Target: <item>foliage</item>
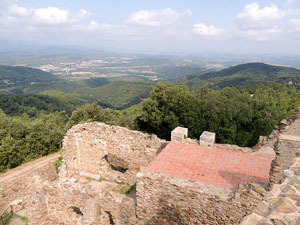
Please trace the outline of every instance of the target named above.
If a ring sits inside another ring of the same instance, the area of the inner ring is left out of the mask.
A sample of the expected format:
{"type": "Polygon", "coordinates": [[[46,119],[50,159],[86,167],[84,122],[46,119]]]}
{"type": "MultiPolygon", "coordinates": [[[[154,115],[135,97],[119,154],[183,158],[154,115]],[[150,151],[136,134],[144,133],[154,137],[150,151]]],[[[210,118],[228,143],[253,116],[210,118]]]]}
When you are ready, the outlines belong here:
{"type": "MultiPolygon", "coordinates": [[[[209,73],[202,75],[188,75],[182,81],[190,86],[174,85],[167,83],[159,83],[150,91],[155,82],[148,82],[121,80],[115,80],[108,84],[106,79],[94,78],[89,80],[73,81],[61,80],[54,82],[52,75],[46,74],[33,70],[34,74],[30,76],[23,68],[6,68],[0,66],[0,77],[5,76],[1,72],[5,68],[5,72],[14,73],[11,77],[12,82],[4,81],[8,86],[3,86],[6,92],[37,93],[43,92],[39,95],[32,95],[0,94],[0,172],[17,166],[24,162],[58,151],[61,147],[62,140],[66,130],[79,123],[97,121],[112,125],[117,125],[157,134],[160,137],[169,139],[171,130],[178,126],[189,127],[189,137],[198,139],[203,130],[211,131],[217,133],[217,142],[235,144],[242,146],[252,146],[256,144],[259,136],[269,134],[273,128],[281,119],[290,116],[300,105],[300,91],[291,85],[269,84],[271,80],[286,83],[292,81],[296,87],[299,83],[299,70],[254,63],[236,66],[219,72],[209,73]],[[23,87],[16,73],[21,71],[27,76],[23,87]],[[205,87],[198,89],[199,85],[204,85],[224,89],[216,90],[205,87]],[[267,84],[270,86],[250,86],[254,84],[267,84]],[[236,86],[240,89],[232,87],[223,88],[225,85],[236,86]],[[189,91],[189,87],[194,88],[194,91],[189,91]],[[144,100],[141,104],[135,105],[144,100]],[[47,78],[43,76],[51,76],[47,78]]],[[[56,163],[56,168],[60,166],[62,157],[56,163]]]]}
{"type": "Polygon", "coordinates": [[[300,70],[293,68],[279,66],[275,66],[261,63],[248,63],[235,66],[216,72],[211,72],[199,75],[191,74],[184,77],[178,80],[177,83],[182,84],[186,84],[193,90],[197,89],[204,86],[210,87],[216,89],[222,89],[226,87],[247,88],[252,86],[263,85],[268,85],[272,83],[292,84],[298,88],[300,88],[300,70]]]}
{"type": "Polygon", "coordinates": [[[96,102],[100,105],[107,108],[120,109],[118,110],[124,109],[136,104],[140,103],[143,99],[148,97],[151,90],[151,85],[154,83],[143,81],[145,82],[138,81],[140,82],[134,81],[114,81],[107,85],[96,88],[90,89],[86,89],[83,94],[83,96],[91,101],[96,102]]]}
{"type": "Polygon", "coordinates": [[[16,66],[18,67],[10,66],[1,66],[0,64],[0,89],[11,88],[9,87],[17,86],[21,86],[23,87],[32,85],[33,83],[52,82],[60,80],[54,75],[37,69],[26,67],[22,67],[16,66]]]}
{"type": "Polygon", "coordinates": [[[63,100],[70,104],[77,105],[96,103],[101,106],[107,108],[119,109],[120,110],[124,109],[139,103],[145,98],[149,96],[153,82],[141,81],[116,80],[108,84],[104,85],[105,81],[103,81],[101,85],[99,80],[95,78],[87,80],[79,81],[63,81],[52,83],[48,83],[40,84],[32,86],[29,90],[23,91],[27,94],[36,94],[40,93],[54,97],[60,100],[63,100]]]}
{"type": "Polygon", "coordinates": [[[209,71],[205,68],[203,67],[194,66],[186,64],[175,65],[173,64],[169,64],[165,65],[166,64],[158,66],[157,66],[153,68],[153,71],[157,72],[153,75],[156,75],[161,78],[164,78],[164,80],[173,81],[185,75],[190,74],[204,74],[202,73],[207,72],[209,71]]]}
{"type": "Polygon", "coordinates": [[[11,222],[15,219],[19,219],[24,222],[24,224],[28,225],[26,224],[28,224],[28,218],[23,216],[18,216],[20,215],[13,213],[15,214],[8,213],[3,216],[3,220],[0,222],[4,221],[4,225],[8,225],[13,223],[11,222]]]}
{"type": "Polygon", "coordinates": [[[259,135],[268,135],[276,124],[283,118],[290,116],[300,105],[300,92],[295,88],[282,85],[262,86],[250,89],[239,90],[235,88],[226,88],[222,90],[215,90],[204,88],[194,92],[190,92],[186,86],[174,86],[168,83],[160,83],[151,91],[150,98],[144,101],[142,105],[142,114],[136,119],[140,129],[151,133],[155,133],[160,137],[169,139],[171,130],[178,126],[189,127],[189,136],[198,139],[202,132],[206,130],[217,133],[217,142],[223,143],[236,144],[242,146],[251,146],[256,145],[259,135]]]}
{"type": "Polygon", "coordinates": [[[10,117],[6,115],[1,111],[0,114],[0,172],[4,171],[7,169],[13,168],[24,162],[35,159],[41,156],[44,156],[57,151],[61,148],[61,144],[65,131],[65,126],[67,118],[66,114],[62,112],[58,112],[46,115],[47,114],[41,114],[34,118],[30,118],[25,114],[20,117],[10,117]]]}
{"type": "Polygon", "coordinates": [[[78,108],[73,112],[67,124],[68,129],[77,124],[81,123],[97,121],[99,122],[103,122],[110,125],[117,125],[127,127],[133,129],[137,129],[137,126],[135,122],[136,117],[141,114],[141,106],[135,106],[122,111],[115,110],[106,108],[107,109],[105,109],[98,105],[94,104],[89,104],[78,108]]]}
{"type": "Polygon", "coordinates": [[[106,85],[110,83],[108,79],[100,77],[95,77],[97,78],[93,78],[84,80],[84,81],[89,87],[94,88],[106,85]]]}
{"type": "Polygon", "coordinates": [[[76,108],[76,103],[65,101],[60,100],[56,98],[43,95],[25,95],[3,94],[0,93],[0,108],[8,115],[14,116],[21,115],[26,112],[31,118],[42,112],[44,113],[48,113],[60,111],[64,111],[71,116],[72,111],[76,108]]]}
{"type": "Polygon", "coordinates": [[[126,183],[123,181],[115,181],[118,185],[118,187],[114,188],[113,191],[118,192],[125,195],[125,194],[129,194],[130,192],[134,190],[134,187],[128,183],[126,183]]]}
{"type": "Polygon", "coordinates": [[[19,94],[10,100],[15,102],[15,98],[23,98],[19,100],[32,102],[30,104],[26,104],[29,108],[25,109],[23,104],[19,102],[15,103],[21,106],[16,106],[17,110],[11,110],[12,112],[4,111],[11,115],[19,115],[20,112],[25,112],[36,115],[37,111],[43,110],[53,112],[50,110],[45,110],[46,106],[41,101],[52,101],[48,104],[59,104],[59,106],[53,106],[54,111],[62,111],[58,108],[63,108],[61,103],[66,104],[65,109],[69,114],[78,106],[84,104],[90,104],[95,102],[105,108],[124,109],[139,103],[144,99],[148,97],[151,87],[155,83],[141,80],[130,80],[130,77],[125,80],[116,80],[112,82],[105,78],[98,77],[94,78],[79,80],[69,80],[58,77],[52,74],[40,70],[26,67],[0,66],[0,93],[13,94],[19,94]],[[35,97],[41,93],[50,97],[56,98],[56,102],[53,102],[53,99],[40,99],[43,97],[35,97]],[[29,100],[25,97],[19,97],[22,95],[30,95],[29,100]],[[41,104],[35,104],[38,100],[42,103],[42,107],[37,107],[41,104]],[[32,106],[33,104],[37,109],[32,106]]]}
{"type": "Polygon", "coordinates": [[[59,173],[60,169],[59,169],[62,164],[63,160],[62,162],[63,159],[62,154],[62,149],[60,152],[60,156],[59,157],[54,163],[54,164],[57,174],[59,173]]]}
{"type": "Polygon", "coordinates": [[[135,184],[131,186],[125,194],[129,194],[133,192],[136,192],[136,184],[135,184]]]}

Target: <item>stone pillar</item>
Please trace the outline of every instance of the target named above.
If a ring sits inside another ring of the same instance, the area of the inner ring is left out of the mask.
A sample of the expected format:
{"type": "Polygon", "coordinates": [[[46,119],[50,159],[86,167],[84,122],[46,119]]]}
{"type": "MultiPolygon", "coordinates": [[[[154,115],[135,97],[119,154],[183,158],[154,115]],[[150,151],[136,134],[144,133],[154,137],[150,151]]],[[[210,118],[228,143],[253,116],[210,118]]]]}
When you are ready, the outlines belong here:
{"type": "Polygon", "coordinates": [[[179,141],[181,142],[188,137],[188,128],[178,127],[176,127],[171,133],[171,141],[179,141]]]}
{"type": "Polygon", "coordinates": [[[215,133],[210,132],[206,131],[205,131],[201,134],[200,139],[200,146],[212,146],[215,142],[215,133]]]}

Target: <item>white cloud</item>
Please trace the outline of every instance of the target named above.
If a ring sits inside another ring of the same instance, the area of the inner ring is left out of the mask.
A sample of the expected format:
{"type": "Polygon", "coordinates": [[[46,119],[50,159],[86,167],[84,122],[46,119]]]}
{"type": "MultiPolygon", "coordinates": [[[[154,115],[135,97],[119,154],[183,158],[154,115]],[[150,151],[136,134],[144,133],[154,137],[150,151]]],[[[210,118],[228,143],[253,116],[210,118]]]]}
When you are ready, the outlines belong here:
{"type": "Polygon", "coordinates": [[[22,17],[29,16],[32,14],[32,10],[27,8],[21,7],[15,4],[13,4],[9,9],[9,14],[11,14],[13,16],[18,16],[22,17]]]}
{"type": "MultiPolygon", "coordinates": [[[[284,10],[279,8],[276,4],[272,4],[268,6],[262,7],[256,2],[249,4],[245,5],[243,11],[237,15],[236,20],[238,30],[236,32],[236,36],[245,37],[249,37],[254,38],[257,40],[265,40],[274,39],[281,34],[287,29],[286,24],[286,17],[297,14],[295,9],[286,9],[284,10]]],[[[289,1],[289,5],[293,3],[293,1],[289,1]]]]}
{"type": "Polygon", "coordinates": [[[73,26],[74,31],[75,30],[92,31],[110,31],[114,29],[118,29],[119,33],[120,32],[122,27],[118,26],[111,25],[107,24],[102,24],[95,21],[91,21],[89,24],[85,25],[80,24],[78,25],[73,26]]]}
{"type": "Polygon", "coordinates": [[[83,9],[81,9],[78,13],[74,14],[67,10],[62,9],[55,7],[50,6],[46,8],[27,8],[20,6],[16,4],[11,4],[4,16],[2,20],[6,19],[6,22],[14,22],[18,21],[19,23],[34,25],[55,25],[75,23],[80,21],[90,16],[89,12],[83,9]]]}
{"type": "Polygon", "coordinates": [[[76,14],[77,19],[79,20],[84,19],[92,15],[91,14],[91,13],[86,10],[82,9],[76,14]]]}
{"type": "Polygon", "coordinates": [[[291,6],[297,1],[295,0],[287,0],[285,4],[285,5],[290,6],[291,6]]]}
{"type": "Polygon", "coordinates": [[[196,34],[204,36],[218,36],[222,34],[223,34],[224,30],[219,28],[216,28],[216,27],[212,25],[208,26],[202,23],[198,23],[200,24],[194,24],[193,32],[196,34]]]}
{"type": "Polygon", "coordinates": [[[237,36],[250,37],[252,37],[259,41],[264,41],[269,40],[276,35],[282,32],[282,28],[280,27],[272,27],[270,28],[261,30],[257,30],[253,29],[245,30],[238,32],[237,36]]]}
{"type": "Polygon", "coordinates": [[[290,19],[288,22],[288,24],[292,31],[299,32],[300,32],[300,19],[298,19],[292,18],[294,19],[290,19]]]}
{"type": "Polygon", "coordinates": [[[169,25],[175,22],[184,17],[190,16],[193,13],[189,10],[185,11],[181,13],[175,11],[169,8],[162,10],[140,10],[136,12],[135,12],[131,15],[130,16],[126,22],[129,24],[133,24],[137,25],[146,26],[158,27],[160,26],[169,25]]]}
{"type": "Polygon", "coordinates": [[[12,4],[18,0],[0,0],[0,6],[8,5],[12,4]]]}
{"type": "Polygon", "coordinates": [[[285,11],[279,9],[277,5],[273,4],[269,6],[263,7],[265,8],[260,8],[258,3],[256,2],[249,4],[245,5],[245,6],[242,12],[238,14],[236,20],[238,24],[241,29],[246,29],[259,28],[268,27],[269,24],[284,17],[286,15],[285,11]]]}
{"type": "Polygon", "coordinates": [[[74,22],[70,15],[70,13],[66,10],[62,10],[56,7],[46,7],[48,8],[43,8],[35,9],[32,17],[34,21],[35,22],[39,24],[53,25],[58,24],[63,24],[67,23],[74,22]]]}

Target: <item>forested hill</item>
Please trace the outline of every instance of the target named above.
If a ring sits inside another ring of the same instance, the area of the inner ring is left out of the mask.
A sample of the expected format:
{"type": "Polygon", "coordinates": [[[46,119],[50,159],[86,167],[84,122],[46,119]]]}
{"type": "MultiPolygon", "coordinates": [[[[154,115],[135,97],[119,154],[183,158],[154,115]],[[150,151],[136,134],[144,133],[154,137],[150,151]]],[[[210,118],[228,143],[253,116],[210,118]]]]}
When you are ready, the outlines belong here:
{"type": "Polygon", "coordinates": [[[4,66],[0,65],[0,89],[5,89],[17,86],[25,87],[36,83],[52,82],[57,81],[60,79],[58,77],[50,73],[46,72],[45,72],[41,70],[27,67],[13,66],[4,66]]]}
{"type": "Polygon", "coordinates": [[[196,89],[200,87],[205,86],[216,89],[221,89],[225,87],[229,87],[246,88],[253,86],[260,85],[266,85],[272,83],[292,84],[299,88],[300,88],[300,70],[291,67],[275,66],[262,63],[248,63],[235,66],[216,72],[211,72],[200,75],[195,75],[193,74],[187,75],[177,81],[177,83],[183,84],[187,84],[191,89],[196,89]]]}

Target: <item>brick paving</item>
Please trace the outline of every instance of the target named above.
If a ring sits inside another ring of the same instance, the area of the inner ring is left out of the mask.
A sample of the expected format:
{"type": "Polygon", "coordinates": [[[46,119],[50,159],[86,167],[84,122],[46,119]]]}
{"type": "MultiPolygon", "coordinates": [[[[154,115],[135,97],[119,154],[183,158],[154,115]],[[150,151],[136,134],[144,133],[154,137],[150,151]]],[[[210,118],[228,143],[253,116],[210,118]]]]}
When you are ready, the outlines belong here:
{"type": "Polygon", "coordinates": [[[226,189],[234,189],[240,184],[255,181],[268,184],[269,174],[272,159],[263,157],[255,156],[248,153],[235,152],[227,150],[203,147],[195,144],[187,144],[175,141],[171,141],[163,150],[145,169],[146,171],[154,173],[161,173],[169,176],[178,177],[184,179],[198,181],[205,184],[209,184],[226,189]]]}

